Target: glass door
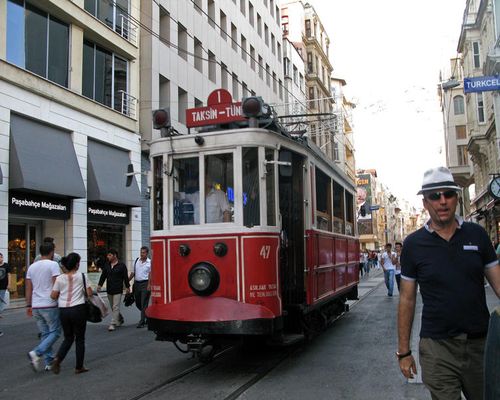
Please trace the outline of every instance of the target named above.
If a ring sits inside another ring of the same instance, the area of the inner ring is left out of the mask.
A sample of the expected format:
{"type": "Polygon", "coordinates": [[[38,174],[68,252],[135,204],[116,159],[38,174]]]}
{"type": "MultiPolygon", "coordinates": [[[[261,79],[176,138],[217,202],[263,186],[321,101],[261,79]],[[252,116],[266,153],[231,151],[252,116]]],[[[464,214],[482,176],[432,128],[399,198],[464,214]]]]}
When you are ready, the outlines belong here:
{"type": "Polygon", "coordinates": [[[25,296],[25,278],[27,269],[34,260],[41,230],[38,224],[16,223],[11,223],[8,229],[8,263],[11,268],[11,277],[12,287],[14,290],[11,294],[11,298],[21,298],[25,296]]]}

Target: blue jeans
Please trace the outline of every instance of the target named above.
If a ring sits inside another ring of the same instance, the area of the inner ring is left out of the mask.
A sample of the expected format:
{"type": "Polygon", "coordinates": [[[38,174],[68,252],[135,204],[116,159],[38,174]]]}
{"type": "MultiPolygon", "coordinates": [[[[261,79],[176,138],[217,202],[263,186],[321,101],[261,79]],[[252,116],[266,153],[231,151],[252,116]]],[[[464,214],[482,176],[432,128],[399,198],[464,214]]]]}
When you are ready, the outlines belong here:
{"type": "Polygon", "coordinates": [[[52,350],[53,345],[61,335],[61,327],[59,315],[59,310],[56,306],[52,308],[38,309],[33,309],[32,312],[37,324],[38,329],[41,335],[40,342],[38,346],[34,350],[38,356],[43,356],[45,361],[45,365],[50,365],[54,358],[52,350]]]}
{"type": "Polygon", "coordinates": [[[394,283],[394,279],[395,271],[393,270],[386,270],[384,273],[385,283],[388,290],[388,295],[391,296],[393,295],[394,283]]]}
{"type": "Polygon", "coordinates": [[[490,320],[488,334],[485,347],[484,368],[485,377],[484,400],[491,400],[500,399],[500,306],[495,309],[491,315],[490,320]]]}

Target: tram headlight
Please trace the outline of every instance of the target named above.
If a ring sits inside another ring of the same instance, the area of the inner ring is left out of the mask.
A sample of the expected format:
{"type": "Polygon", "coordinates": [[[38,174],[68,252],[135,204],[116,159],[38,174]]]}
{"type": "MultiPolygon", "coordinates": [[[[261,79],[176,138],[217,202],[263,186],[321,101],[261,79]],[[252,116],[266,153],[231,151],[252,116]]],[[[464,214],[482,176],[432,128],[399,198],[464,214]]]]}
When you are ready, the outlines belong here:
{"type": "Polygon", "coordinates": [[[195,294],[202,296],[208,296],[215,292],[219,286],[220,279],[219,274],[217,270],[212,264],[206,262],[202,262],[194,265],[191,269],[188,276],[189,285],[195,294]]]}

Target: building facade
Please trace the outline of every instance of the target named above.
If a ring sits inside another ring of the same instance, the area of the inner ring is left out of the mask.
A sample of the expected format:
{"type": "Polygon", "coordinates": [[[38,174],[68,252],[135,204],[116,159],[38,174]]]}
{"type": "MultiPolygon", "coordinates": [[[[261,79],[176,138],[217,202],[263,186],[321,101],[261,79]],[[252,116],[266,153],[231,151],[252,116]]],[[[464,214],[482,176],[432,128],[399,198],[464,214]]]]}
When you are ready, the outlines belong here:
{"type": "Polygon", "coordinates": [[[337,122],[334,117],[328,118],[333,112],[333,99],[330,86],[333,69],[330,59],[330,40],[319,16],[312,5],[301,0],[283,0],[281,4],[281,13],[286,17],[283,22],[286,26],[285,32],[288,39],[295,44],[303,56],[305,63],[305,76],[307,103],[307,113],[314,114],[309,125],[310,136],[318,147],[325,153],[328,158],[335,160],[335,129],[337,122]]]}
{"type": "Polygon", "coordinates": [[[89,272],[92,279],[98,274],[109,248],[116,248],[121,259],[130,265],[141,245],[141,193],[139,189],[141,175],[131,175],[131,184],[127,186],[127,172],[129,163],[140,172],[141,154],[135,99],[139,96],[139,67],[138,26],[131,21],[138,19],[139,0],[108,2],[98,0],[52,1],[36,2],[20,0],[0,0],[0,166],[2,170],[0,188],[0,250],[13,269],[12,297],[23,297],[25,271],[33,260],[44,237],[55,237],[56,253],[66,254],[74,250],[82,256],[81,269],[89,272]]]}
{"type": "Polygon", "coordinates": [[[496,2],[489,0],[468,0],[465,7],[463,23],[458,41],[457,51],[459,55],[458,60],[451,60],[452,78],[458,80],[457,84],[449,85],[450,81],[445,79],[440,86],[444,130],[447,147],[447,162],[457,182],[465,189],[462,197],[464,216],[483,225],[494,242],[499,240],[500,207],[489,192],[488,187],[492,177],[500,174],[499,151],[498,143],[500,138],[499,129],[496,120],[500,110],[500,105],[497,93],[490,91],[464,93],[462,78],[470,78],[497,75],[500,70],[497,44],[498,31],[496,15],[499,11],[496,2]],[[469,157],[472,171],[469,167],[469,157]]]}

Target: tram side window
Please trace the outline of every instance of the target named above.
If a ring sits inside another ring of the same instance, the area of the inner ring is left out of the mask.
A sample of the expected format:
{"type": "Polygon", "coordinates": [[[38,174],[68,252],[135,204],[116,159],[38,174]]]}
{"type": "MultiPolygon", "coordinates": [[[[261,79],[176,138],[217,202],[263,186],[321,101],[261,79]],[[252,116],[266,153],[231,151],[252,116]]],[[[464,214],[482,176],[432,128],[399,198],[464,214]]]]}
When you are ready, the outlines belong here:
{"type": "Polygon", "coordinates": [[[216,155],[209,155],[205,157],[205,219],[206,223],[232,222],[234,217],[234,181],[233,154],[218,154],[216,155]]]}
{"type": "Polygon", "coordinates": [[[199,197],[200,193],[199,182],[199,160],[197,156],[192,158],[176,159],[173,165],[173,185],[174,195],[173,208],[173,225],[188,225],[200,223],[200,205],[199,197]]]}
{"type": "Polygon", "coordinates": [[[154,218],[153,225],[155,230],[159,230],[163,229],[163,156],[158,156],[153,158],[153,214],[154,218]]]}
{"type": "Polygon", "coordinates": [[[256,146],[251,148],[243,148],[243,207],[244,225],[248,227],[256,226],[260,225],[260,197],[259,182],[258,159],[258,149],[256,146]]]}
{"type": "Polygon", "coordinates": [[[332,215],[331,208],[332,198],[331,179],[327,175],[317,168],[316,169],[315,177],[316,179],[316,222],[317,228],[322,230],[331,231],[332,229],[331,220],[332,222],[332,215]]]}
{"type": "Polygon", "coordinates": [[[333,202],[334,206],[333,219],[333,231],[337,233],[344,233],[344,222],[345,224],[344,217],[344,189],[341,185],[334,182],[334,189],[333,202]]]}
{"type": "Polygon", "coordinates": [[[346,219],[345,234],[353,236],[354,234],[354,197],[352,193],[346,191],[345,193],[346,203],[346,219]]]}
{"type": "MultiPolygon", "coordinates": [[[[276,226],[276,210],[275,187],[275,163],[266,164],[266,189],[267,211],[267,226],[276,226]]],[[[266,161],[274,161],[275,157],[275,151],[272,149],[265,149],[265,157],[266,161]]]]}

